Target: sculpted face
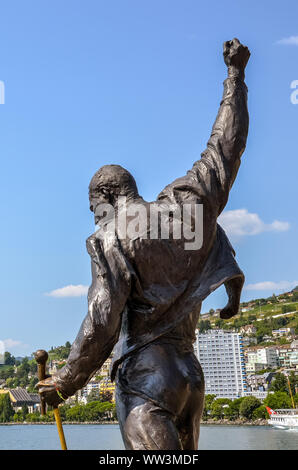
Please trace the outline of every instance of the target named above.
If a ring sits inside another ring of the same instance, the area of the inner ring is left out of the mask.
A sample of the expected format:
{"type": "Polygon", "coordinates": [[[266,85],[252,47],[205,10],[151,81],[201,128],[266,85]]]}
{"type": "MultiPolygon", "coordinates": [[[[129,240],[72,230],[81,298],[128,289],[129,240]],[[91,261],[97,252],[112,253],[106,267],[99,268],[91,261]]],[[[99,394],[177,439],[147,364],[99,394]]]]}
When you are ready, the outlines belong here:
{"type": "Polygon", "coordinates": [[[96,223],[96,226],[104,215],[98,215],[99,210],[97,210],[101,204],[110,204],[116,208],[118,196],[137,197],[138,195],[137,187],[133,177],[129,172],[119,165],[105,165],[97,171],[91,180],[89,187],[89,193],[90,209],[94,214],[95,225],[96,223]]]}
{"type": "Polygon", "coordinates": [[[110,195],[109,193],[106,189],[102,188],[97,188],[96,192],[89,191],[89,203],[90,211],[94,213],[94,217],[95,225],[97,225],[102,217],[99,216],[98,213],[97,209],[98,209],[100,205],[110,203],[110,195]]]}

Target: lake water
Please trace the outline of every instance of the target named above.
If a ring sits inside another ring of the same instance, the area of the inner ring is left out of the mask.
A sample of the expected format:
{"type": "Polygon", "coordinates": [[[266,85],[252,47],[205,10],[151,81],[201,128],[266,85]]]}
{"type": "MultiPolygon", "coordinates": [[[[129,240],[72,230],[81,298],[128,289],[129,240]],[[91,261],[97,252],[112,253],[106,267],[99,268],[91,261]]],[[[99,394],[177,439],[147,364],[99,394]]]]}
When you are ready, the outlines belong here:
{"type": "MultiPolygon", "coordinates": [[[[267,426],[242,426],[202,425],[199,446],[199,450],[219,450],[223,449],[234,450],[298,450],[298,430],[280,430],[267,426]]],[[[52,425],[10,425],[6,426],[0,425],[0,450],[51,450],[60,449],[60,446],[56,426],[52,425]]],[[[120,432],[118,425],[64,425],[64,429],[68,450],[120,450],[124,449],[120,432]]]]}

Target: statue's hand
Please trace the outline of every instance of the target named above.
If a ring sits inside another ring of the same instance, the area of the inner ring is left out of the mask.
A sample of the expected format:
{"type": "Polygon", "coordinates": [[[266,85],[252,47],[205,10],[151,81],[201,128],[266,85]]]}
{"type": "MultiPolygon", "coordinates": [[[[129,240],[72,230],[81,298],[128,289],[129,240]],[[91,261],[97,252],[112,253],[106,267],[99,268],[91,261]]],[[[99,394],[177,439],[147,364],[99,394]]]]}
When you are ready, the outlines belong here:
{"type": "MultiPolygon", "coordinates": [[[[36,385],[42,398],[44,398],[45,402],[49,405],[54,407],[55,408],[62,402],[64,401],[63,398],[65,399],[68,397],[62,397],[58,395],[56,386],[55,377],[56,376],[51,376],[47,378],[38,382],[36,385]]],[[[60,395],[62,395],[61,393],[60,391],[60,395]]]]}
{"type": "Polygon", "coordinates": [[[229,67],[229,72],[237,70],[243,73],[246,66],[250,56],[250,52],[248,48],[240,43],[240,42],[236,37],[232,40],[224,43],[223,52],[225,64],[229,67]]]}

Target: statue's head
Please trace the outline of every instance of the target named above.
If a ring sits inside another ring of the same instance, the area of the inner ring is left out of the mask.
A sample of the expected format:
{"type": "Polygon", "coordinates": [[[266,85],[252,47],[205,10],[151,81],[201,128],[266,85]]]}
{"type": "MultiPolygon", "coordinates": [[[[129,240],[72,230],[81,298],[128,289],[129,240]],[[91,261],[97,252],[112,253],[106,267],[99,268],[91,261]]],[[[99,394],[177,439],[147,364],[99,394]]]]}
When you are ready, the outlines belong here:
{"type": "MultiPolygon", "coordinates": [[[[117,199],[121,196],[125,196],[129,199],[133,199],[139,196],[137,186],[134,178],[128,171],[119,165],[105,165],[98,170],[93,176],[89,185],[89,193],[90,209],[95,215],[98,204],[110,204],[114,206],[117,204],[117,199]]],[[[99,222],[97,221],[95,216],[95,223],[99,222]]]]}

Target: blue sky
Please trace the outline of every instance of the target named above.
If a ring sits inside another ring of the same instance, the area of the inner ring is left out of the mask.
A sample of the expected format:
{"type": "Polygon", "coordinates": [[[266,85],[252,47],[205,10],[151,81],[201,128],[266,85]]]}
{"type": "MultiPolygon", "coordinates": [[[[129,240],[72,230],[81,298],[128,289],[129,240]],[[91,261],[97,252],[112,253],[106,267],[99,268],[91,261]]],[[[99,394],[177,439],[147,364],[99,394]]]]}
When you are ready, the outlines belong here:
{"type": "MultiPolygon", "coordinates": [[[[0,105],[1,205],[2,225],[0,235],[1,265],[1,315],[0,338],[15,355],[29,354],[34,350],[73,341],[87,310],[85,290],[90,282],[90,263],[84,242],[94,229],[92,216],[88,209],[88,184],[95,171],[104,164],[120,163],[134,174],[141,194],[148,200],[153,200],[165,185],[186,172],[204,149],[219,107],[226,70],[222,57],[222,42],[237,37],[251,49],[251,57],[246,74],[249,96],[250,127],[247,148],[222,221],[230,236],[237,254],[237,259],[246,276],[246,286],[241,300],[269,295],[291,289],[297,278],[297,134],[298,106],[291,103],[291,83],[298,78],[298,5],[296,1],[273,2],[267,1],[231,2],[201,2],[193,0],[107,1],[96,0],[30,1],[1,1],[0,58],[0,80],[5,84],[5,105],[0,105]],[[68,286],[74,286],[57,294],[44,295],[68,286]]],[[[204,303],[203,311],[223,306],[226,300],[224,289],[220,289],[204,303]]]]}

